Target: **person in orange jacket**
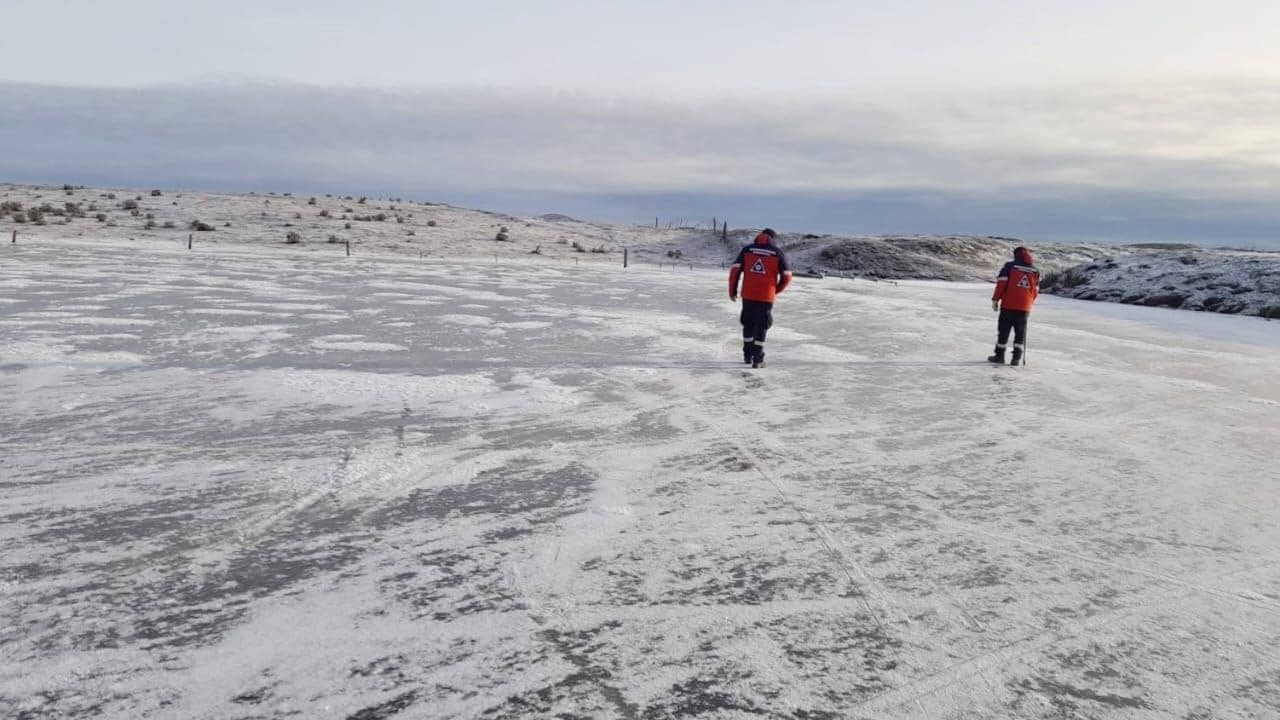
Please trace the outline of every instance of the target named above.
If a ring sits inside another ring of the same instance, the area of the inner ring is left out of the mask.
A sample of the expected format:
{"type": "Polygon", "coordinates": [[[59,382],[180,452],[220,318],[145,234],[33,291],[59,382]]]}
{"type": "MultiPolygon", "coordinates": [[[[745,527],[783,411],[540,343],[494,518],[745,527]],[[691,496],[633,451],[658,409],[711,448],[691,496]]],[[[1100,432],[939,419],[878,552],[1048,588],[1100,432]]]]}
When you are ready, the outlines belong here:
{"type": "Polygon", "coordinates": [[[1024,247],[1018,247],[1014,249],[1014,260],[1005,264],[1000,271],[992,298],[992,310],[999,311],[997,343],[994,354],[987,359],[993,363],[1003,364],[1010,331],[1014,334],[1013,350],[1010,365],[1020,365],[1025,348],[1028,318],[1039,293],[1039,270],[1034,266],[1031,252],[1024,247]]]}
{"type": "Polygon", "coordinates": [[[767,332],[773,323],[772,310],[777,294],[785,290],[792,278],[785,255],[773,242],[777,232],[767,227],[755,239],[754,244],[743,247],[729,271],[729,296],[732,302],[738,299],[739,278],[742,278],[742,308],[740,319],[742,326],[744,363],[748,363],[757,368],[764,366],[764,346],[767,332]]]}

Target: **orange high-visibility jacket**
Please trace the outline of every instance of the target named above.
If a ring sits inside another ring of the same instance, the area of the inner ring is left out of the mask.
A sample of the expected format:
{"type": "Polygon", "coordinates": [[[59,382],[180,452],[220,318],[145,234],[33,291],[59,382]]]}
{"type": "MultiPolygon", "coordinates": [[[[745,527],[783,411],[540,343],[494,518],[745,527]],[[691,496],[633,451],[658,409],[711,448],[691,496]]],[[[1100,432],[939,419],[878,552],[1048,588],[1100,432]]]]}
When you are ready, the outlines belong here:
{"type": "Polygon", "coordinates": [[[783,291],[791,283],[792,275],[782,250],[773,245],[769,236],[762,232],[755,240],[754,244],[743,248],[730,268],[729,277],[729,294],[731,298],[738,294],[739,277],[742,278],[742,296],[744,300],[774,303],[777,294],[783,291]]]}
{"type": "Polygon", "coordinates": [[[1001,301],[1001,308],[1008,310],[1030,312],[1039,294],[1039,270],[1034,267],[1031,253],[1024,248],[1019,247],[1014,250],[1014,260],[1005,264],[999,273],[992,299],[1001,301]]]}

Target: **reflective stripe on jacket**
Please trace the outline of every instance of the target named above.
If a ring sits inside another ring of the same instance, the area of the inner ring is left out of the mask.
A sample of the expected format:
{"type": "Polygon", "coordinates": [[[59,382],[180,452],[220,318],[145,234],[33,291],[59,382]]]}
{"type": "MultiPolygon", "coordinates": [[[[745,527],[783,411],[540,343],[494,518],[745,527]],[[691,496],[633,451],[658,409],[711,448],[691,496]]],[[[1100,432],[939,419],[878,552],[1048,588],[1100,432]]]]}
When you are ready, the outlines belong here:
{"type": "Polygon", "coordinates": [[[1039,293],[1039,271],[1034,266],[1021,264],[1015,261],[1006,263],[1000,271],[993,294],[992,299],[1001,301],[1002,309],[1030,312],[1039,293]]]}

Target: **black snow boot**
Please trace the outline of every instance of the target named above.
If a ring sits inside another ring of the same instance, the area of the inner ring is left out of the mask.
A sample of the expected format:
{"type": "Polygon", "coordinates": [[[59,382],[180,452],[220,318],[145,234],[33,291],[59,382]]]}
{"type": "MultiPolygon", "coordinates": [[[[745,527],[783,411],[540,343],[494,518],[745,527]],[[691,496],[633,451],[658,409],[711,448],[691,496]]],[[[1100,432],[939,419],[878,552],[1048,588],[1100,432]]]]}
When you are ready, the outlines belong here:
{"type": "Polygon", "coordinates": [[[757,368],[761,368],[765,367],[764,353],[761,352],[752,359],[751,365],[753,369],[757,368]]]}
{"type": "Polygon", "coordinates": [[[1011,357],[1010,366],[1017,366],[1021,365],[1022,357],[1022,350],[1014,349],[1011,357]]]}
{"type": "Polygon", "coordinates": [[[744,342],[743,353],[744,363],[749,364],[753,361],[754,348],[753,343],[744,342]]]}
{"type": "Polygon", "coordinates": [[[1005,351],[1001,348],[997,348],[992,355],[987,358],[988,362],[999,364],[1004,364],[1005,360],[1005,351]]]}

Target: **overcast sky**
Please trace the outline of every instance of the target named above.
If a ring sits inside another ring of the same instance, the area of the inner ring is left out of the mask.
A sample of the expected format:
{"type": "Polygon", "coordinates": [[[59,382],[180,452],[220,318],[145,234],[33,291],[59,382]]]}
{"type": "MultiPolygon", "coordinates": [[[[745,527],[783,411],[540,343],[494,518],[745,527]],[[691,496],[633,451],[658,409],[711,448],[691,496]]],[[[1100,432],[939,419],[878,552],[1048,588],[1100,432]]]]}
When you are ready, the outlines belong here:
{"type": "Polygon", "coordinates": [[[519,212],[564,211],[634,222],[658,214],[743,214],[742,221],[828,231],[1033,233],[1050,239],[1189,239],[1259,243],[1280,234],[1280,2],[942,2],[468,2],[75,2],[10,0],[4,3],[5,42],[0,70],[0,180],[145,185],[176,184],[195,189],[370,192],[463,202],[519,212]]]}

